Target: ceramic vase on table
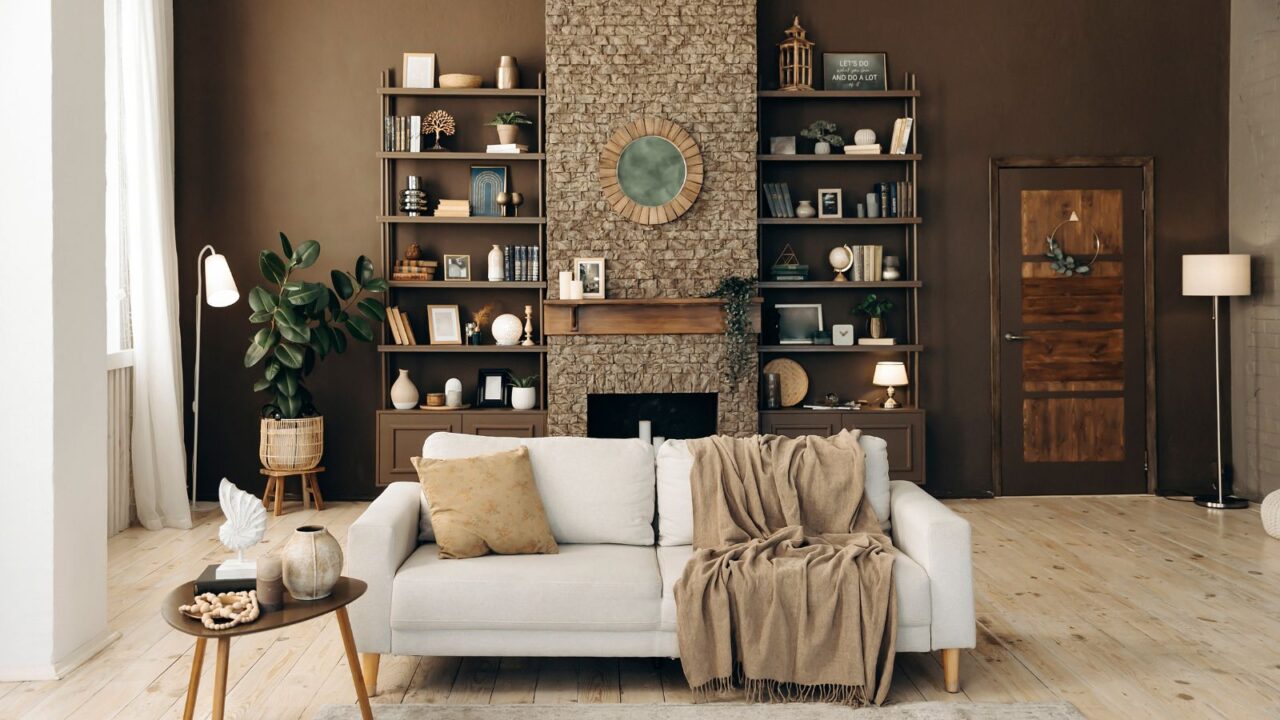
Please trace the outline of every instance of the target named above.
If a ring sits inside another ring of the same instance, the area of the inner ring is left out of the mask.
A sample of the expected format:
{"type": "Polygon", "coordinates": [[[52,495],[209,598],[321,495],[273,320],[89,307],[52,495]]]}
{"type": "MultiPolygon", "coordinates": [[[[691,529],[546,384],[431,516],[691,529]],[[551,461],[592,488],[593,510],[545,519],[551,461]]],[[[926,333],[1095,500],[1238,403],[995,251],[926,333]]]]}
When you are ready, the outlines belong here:
{"type": "Polygon", "coordinates": [[[316,600],[328,597],[341,575],[343,563],[343,554],[340,544],[323,526],[307,525],[298,528],[283,549],[281,555],[284,585],[296,600],[316,600]]]}
{"type": "Polygon", "coordinates": [[[814,154],[821,155],[827,155],[831,154],[831,143],[824,141],[819,141],[815,143],[814,154]]]}
{"type": "Polygon", "coordinates": [[[390,392],[390,397],[394,408],[400,410],[413,409],[418,406],[420,395],[418,387],[410,380],[407,369],[399,369],[399,376],[392,386],[390,392]]]}
{"type": "Polygon", "coordinates": [[[513,387],[511,390],[511,401],[513,410],[529,410],[534,408],[537,402],[536,387],[513,387]]]}
{"type": "Polygon", "coordinates": [[[816,217],[817,212],[809,200],[800,200],[798,205],[795,209],[795,216],[798,218],[811,218],[816,217]]]}
{"type": "Polygon", "coordinates": [[[505,281],[504,255],[500,245],[494,244],[489,252],[487,257],[488,263],[487,277],[489,281],[494,282],[505,281]]]}
{"type": "Polygon", "coordinates": [[[868,335],[872,338],[879,339],[884,337],[884,319],[880,317],[870,317],[868,325],[868,335]]]}

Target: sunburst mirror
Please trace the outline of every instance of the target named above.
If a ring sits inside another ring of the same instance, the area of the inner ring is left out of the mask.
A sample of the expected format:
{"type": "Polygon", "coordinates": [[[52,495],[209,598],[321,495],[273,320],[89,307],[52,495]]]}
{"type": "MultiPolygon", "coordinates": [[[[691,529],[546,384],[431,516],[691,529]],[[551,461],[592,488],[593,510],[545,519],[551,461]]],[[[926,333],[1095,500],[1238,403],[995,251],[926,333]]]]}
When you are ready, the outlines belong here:
{"type": "Polygon", "coordinates": [[[687,212],[699,195],[703,179],[703,165],[701,153],[696,142],[686,131],[671,121],[655,117],[646,117],[625,125],[614,132],[601,151],[599,176],[604,197],[614,211],[633,222],[649,225],[661,224],[674,220],[687,212]]]}

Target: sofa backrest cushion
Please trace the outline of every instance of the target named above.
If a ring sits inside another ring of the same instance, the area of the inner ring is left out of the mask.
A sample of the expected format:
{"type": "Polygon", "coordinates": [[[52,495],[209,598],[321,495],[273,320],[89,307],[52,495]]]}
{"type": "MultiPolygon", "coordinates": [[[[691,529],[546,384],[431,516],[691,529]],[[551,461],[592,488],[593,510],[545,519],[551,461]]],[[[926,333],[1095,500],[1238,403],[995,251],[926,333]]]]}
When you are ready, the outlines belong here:
{"type": "MultiPolygon", "coordinates": [[[[662,445],[657,456],[657,493],[659,546],[689,545],[693,539],[693,516],[690,478],[693,466],[693,458],[684,440],[669,440],[662,445]]],[[[885,533],[890,530],[890,492],[887,444],[883,439],[863,434],[858,441],[865,454],[866,476],[866,495],[885,533]]]]}
{"type": "MultiPolygon", "coordinates": [[[[637,439],[603,439],[572,437],[526,438],[489,437],[450,433],[434,433],[424,442],[422,457],[437,459],[470,457],[501,452],[524,446],[528,447],[534,477],[554,538],[561,543],[600,543],[634,545],[654,545],[653,516],[655,505],[655,465],[652,446],[637,439]]],[[[424,499],[420,537],[424,542],[433,539],[424,499]]]]}

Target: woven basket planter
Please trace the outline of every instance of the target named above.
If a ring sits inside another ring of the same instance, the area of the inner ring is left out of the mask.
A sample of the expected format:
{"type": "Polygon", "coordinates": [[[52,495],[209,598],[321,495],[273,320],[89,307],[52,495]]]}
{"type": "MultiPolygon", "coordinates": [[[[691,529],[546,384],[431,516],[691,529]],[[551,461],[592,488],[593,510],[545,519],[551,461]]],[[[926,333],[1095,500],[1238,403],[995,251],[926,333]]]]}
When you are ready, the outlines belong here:
{"type": "Polygon", "coordinates": [[[275,470],[307,470],[318,466],[323,455],[324,431],[323,416],[278,420],[263,418],[260,422],[260,459],[264,467],[275,470]]]}

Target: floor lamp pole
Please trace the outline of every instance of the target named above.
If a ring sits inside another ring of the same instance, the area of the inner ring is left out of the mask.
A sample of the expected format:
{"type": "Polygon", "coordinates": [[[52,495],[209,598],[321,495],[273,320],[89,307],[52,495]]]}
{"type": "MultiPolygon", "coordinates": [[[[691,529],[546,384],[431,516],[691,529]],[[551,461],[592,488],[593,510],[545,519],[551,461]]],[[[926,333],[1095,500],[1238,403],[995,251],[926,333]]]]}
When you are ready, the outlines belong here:
{"type": "Polygon", "coordinates": [[[203,298],[203,261],[206,251],[213,254],[214,250],[211,245],[207,245],[198,253],[197,262],[196,324],[194,370],[194,384],[192,408],[193,416],[193,430],[191,464],[191,507],[193,511],[196,507],[197,491],[199,419],[200,372],[203,298]]]}
{"type": "Polygon", "coordinates": [[[1216,467],[1216,494],[1195,496],[1195,504],[1214,509],[1240,509],[1248,506],[1247,500],[1230,496],[1226,492],[1224,485],[1224,474],[1222,450],[1221,382],[1220,361],[1220,327],[1219,296],[1212,296],[1212,311],[1214,326],[1215,395],[1216,443],[1217,462],[1216,467]]]}

